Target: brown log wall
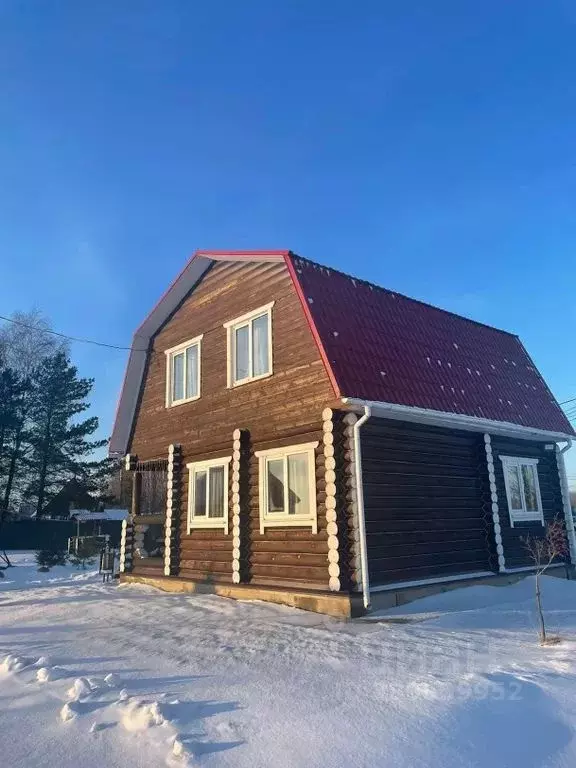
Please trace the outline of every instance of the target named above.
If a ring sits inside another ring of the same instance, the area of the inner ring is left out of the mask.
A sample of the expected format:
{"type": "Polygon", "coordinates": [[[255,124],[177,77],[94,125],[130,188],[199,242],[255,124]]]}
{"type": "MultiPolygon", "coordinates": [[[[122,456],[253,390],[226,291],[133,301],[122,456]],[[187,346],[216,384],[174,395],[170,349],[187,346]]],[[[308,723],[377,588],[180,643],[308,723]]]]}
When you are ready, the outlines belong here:
{"type": "MultiPolygon", "coordinates": [[[[222,262],[215,265],[155,337],[129,450],[142,460],[166,456],[170,442],[182,445],[182,480],[178,575],[199,580],[230,582],[233,574],[232,492],[230,486],[228,535],[221,529],[187,530],[188,479],[186,463],[233,455],[233,431],[240,428],[246,437],[241,459],[240,572],[243,583],[328,589],[328,573],[326,523],[323,501],[322,410],[335,402],[334,393],[290,277],[283,264],[222,262]],[[310,528],[267,529],[265,535],[259,533],[258,461],[253,451],[318,440],[318,534],[314,535],[310,528]],[[227,385],[227,343],[224,323],[270,302],[275,302],[272,312],[273,376],[229,389],[227,385]],[[165,405],[165,350],[203,333],[201,356],[201,398],[167,409],[165,405]]],[[[228,475],[232,485],[232,464],[228,475]]]]}

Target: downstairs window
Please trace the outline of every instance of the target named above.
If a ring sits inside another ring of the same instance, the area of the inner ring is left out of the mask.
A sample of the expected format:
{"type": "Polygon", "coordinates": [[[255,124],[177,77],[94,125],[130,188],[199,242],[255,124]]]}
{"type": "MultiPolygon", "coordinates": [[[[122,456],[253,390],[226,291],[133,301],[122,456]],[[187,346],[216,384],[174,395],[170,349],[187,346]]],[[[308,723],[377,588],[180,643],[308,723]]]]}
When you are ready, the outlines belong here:
{"type": "Polygon", "coordinates": [[[503,466],[506,493],[511,525],[513,528],[516,522],[536,521],[544,524],[543,510],[537,471],[538,459],[506,456],[500,456],[503,466]]]}
{"type": "Polygon", "coordinates": [[[189,472],[188,503],[188,533],[195,528],[223,528],[226,534],[228,533],[228,473],[231,456],[210,461],[191,463],[187,465],[189,472]]]}
{"type": "Polygon", "coordinates": [[[315,449],[319,443],[305,444],[255,452],[259,462],[260,530],[263,534],[266,527],[281,527],[292,526],[311,527],[313,533],[317,533],[316,487],[315,478],[315,449]]]}

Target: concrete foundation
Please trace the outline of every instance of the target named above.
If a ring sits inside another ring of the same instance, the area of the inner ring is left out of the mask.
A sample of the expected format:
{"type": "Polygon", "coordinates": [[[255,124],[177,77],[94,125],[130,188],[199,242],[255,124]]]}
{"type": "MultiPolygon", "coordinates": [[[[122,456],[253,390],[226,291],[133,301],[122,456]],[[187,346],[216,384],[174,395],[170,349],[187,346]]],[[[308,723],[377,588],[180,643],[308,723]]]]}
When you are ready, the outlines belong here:
{"type": "MultiPolygon", "coordinates": [[[[123,573],[120,578],[121,583],[142,583],[167,592],[184,593],[214,594],[231,599],[244,600],[258,600],[280,604],[344,619],[360,617],[365,613],[360,593],[339,593],[286,589],[248,585],[222,584],[201,582],[179,577],[153,576],[129,573],[123,573]]],[[[432,584],[389,589],[371,592],[371,611],[379,611],[400,606],[428,596],[470,586],[481,585],[503,586],[514,583],[530,575],[531,571],[521,571],[453,581],[440,582],[432,584]]],[[[576,578],[576,573],[573,567],[564,565],[550,568],[547,575],[563,578],[576,578]]]]}
{"type": "Polygon", "coordinates": [[[320,592],[245,585],[206,583],[178,577],[149,576],[127,573],[123,573],[120,578],[121,583],[139,583],[146,584],[167,592],[213,594],[228,598],[242,600],[260,600],[320,613],[339,618],[347,619],[362,615],[363,611],[361,595],[345,593],[320,592]]]}
{"type": "MultiPolygon", "coordinates": [[[[384,591],[372,591],[371,596],[371,611],[378,611],[398,607],[425,597],[470,586],[482,585],[503,586],[515,583],[530,575],[534,571],[525,571],[511,572],[476,578],[442,582],[412,587],[408,586],[397,589],[391,588],[384,591]]],[[[576,578],[573,566],[559,565],[549,569],[546,575],[562,578],[576,578]]]]}

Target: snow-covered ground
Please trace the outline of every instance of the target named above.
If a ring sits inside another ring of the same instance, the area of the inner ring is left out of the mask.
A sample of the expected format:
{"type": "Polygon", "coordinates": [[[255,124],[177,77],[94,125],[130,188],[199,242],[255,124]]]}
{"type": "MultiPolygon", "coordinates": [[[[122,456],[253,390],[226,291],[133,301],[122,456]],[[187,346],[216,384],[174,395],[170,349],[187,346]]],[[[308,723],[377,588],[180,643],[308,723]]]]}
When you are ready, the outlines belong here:
{"type": "Polygon", "coordinates": [[[16,768],[74,768],[186,766],[278,767],[479,768],[528,768],[576,765],[576,583],[545,578],[544,599],[551,628],[563,637],[561,645],[538,647],[530,578],[511,587],[476,587],[432,597],[385,614],[398,623],[371,621],[344,622],[265,603],[240,603],[213,596],[166,595],[146,587],[102,585],[95,574],[62,567],[38,574],[32,555],[18,554],[0,585],[0,764],[16,768]]]}

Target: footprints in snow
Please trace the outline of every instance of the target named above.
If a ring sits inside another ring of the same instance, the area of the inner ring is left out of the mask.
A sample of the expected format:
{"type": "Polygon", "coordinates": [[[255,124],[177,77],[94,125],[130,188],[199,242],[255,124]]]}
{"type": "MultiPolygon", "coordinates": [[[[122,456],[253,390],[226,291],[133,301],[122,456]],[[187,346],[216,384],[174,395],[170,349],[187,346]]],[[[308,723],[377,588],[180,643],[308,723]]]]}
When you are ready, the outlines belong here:
{"type": "Polygon", "coordinates": [[[35,663],[33,659],[25,657],[9,654],[4,659],[0,667],[0,671],[4,674],[19,672],[30,667],[35,663]]]}
{"type": "MultiPolygon", "coordinates": [[[[119,676],[112,673],[107,675],[103,679],[96,677],[80,677],[75,679],[73,684],[66,693],[69,700],[62,708],[60,713],[61,719],[65,722],[70,720],[78,715],[90,710],[89,701],[95,701],[106,706],[110,703],[106,701],[102,702],[96,697],[102,698],[102,694],[119,686],[120,680],[119,676]]],[[[119,692],[116,704],[126,699],[128,695],[124,688],[123,690],[119,692]]],[[[101,728],[96,728],[91,731],[94,732],[101,728]]]]}
{"type": "MultiPolygon", "coordinates": [[[[145,701],[131,696],[125,688],[115,691],[120,687],[121,679],[117,674],[111,673],[103,677],[77,677],[65,694],[68,699],[60,709],[60,718],[63,723],[70,722],[81,716],[102,708],[115,707],[117,716],[113,721],[92,723],[90,733],[97,733],[120,724],[128,732],[141,733],[158,726],[162,727],[166,733],[162,740],[168,749],[166,760],[167,765],[183,768],[189,764],[190,755],[182,737],[173,724],[163,713],[161,703],[157,701],[145,701]]],[[[50,665],[49,658],[41,657],[37,659],[9,654],[0,664],[0,677],[25,672],[34,674],[30,681],[44,685],[66,676],[66,670],[58,665],[50,665]]],[[[179,704],[179,699],[169,701],[170,705],[179,704]]]]}

